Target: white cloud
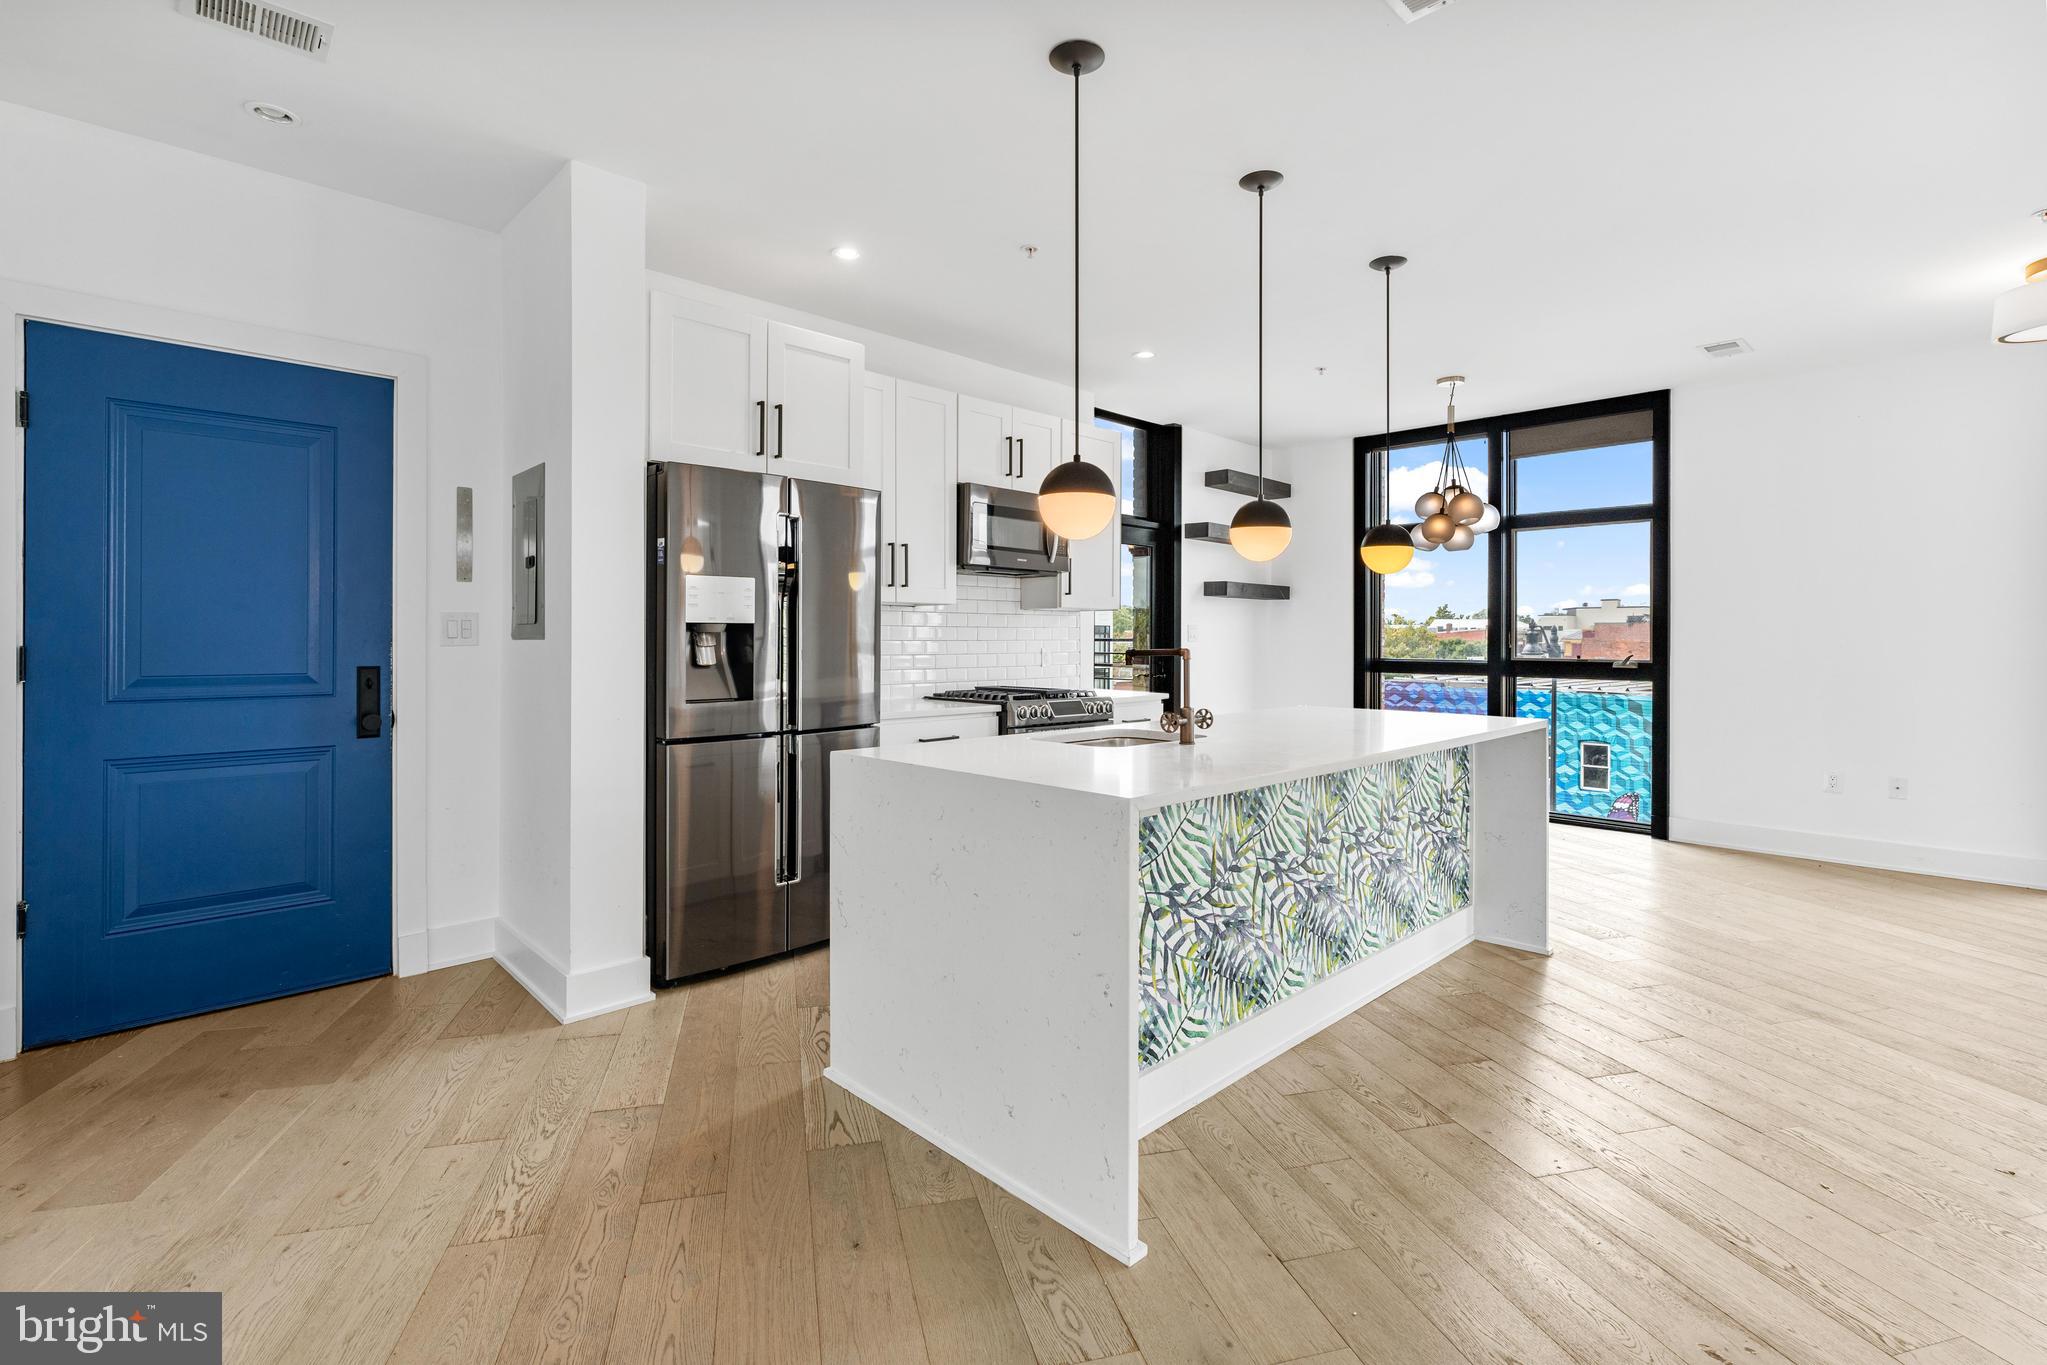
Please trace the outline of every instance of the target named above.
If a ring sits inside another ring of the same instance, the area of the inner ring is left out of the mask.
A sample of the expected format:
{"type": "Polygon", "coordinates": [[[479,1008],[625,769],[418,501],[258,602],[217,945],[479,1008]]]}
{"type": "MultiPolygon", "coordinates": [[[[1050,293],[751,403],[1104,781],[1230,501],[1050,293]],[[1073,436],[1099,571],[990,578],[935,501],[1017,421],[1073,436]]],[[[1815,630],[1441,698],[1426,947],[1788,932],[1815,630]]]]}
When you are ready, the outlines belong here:
{"type": "Polygon", "coordinates": [[[1651,591],[1650,585],[1646,583],[1629,584],[1622,591],[1623,598],[1646,601],[1651,591]]]}
{"type": "Polygon", "coordinates": [[[1389,576],[1386,581],[1387,585],[1394,588],[1425,588],[1434,584],[1437,580],[1430,567],[1419,559],[1411,563],[1408,568],[1389,576]]]}
{"type": "MultiPolygon", "coordinates": [[[[1406,467],[1395,465],[1389,469],[1388,488],[1391,516],[1396,521],[1412,523],[1416,518],[1413,505],[1422,494],[1434,489],[1438,468],[1434,460],[1426,463],[1406,467]]],[[[1478,469],[1470,469],[1471,489],[1482,497],[1488,496],[1485,471],[1478,469]]]]}

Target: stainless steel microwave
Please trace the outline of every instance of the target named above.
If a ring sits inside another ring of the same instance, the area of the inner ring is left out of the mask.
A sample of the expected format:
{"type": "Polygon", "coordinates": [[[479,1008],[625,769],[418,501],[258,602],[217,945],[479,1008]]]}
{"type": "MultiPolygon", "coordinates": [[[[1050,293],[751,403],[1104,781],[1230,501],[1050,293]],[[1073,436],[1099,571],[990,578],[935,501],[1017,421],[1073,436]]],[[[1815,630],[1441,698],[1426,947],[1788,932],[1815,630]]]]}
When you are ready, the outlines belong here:
{"type": "Polygon", "coordinates": [[[1066,543],[1048,532],[1040,519],[1035,492],[964,482],[958,486],[958,568],[967,571],[1023,576],[1061,574],[1071,567],[1066,543]]]}

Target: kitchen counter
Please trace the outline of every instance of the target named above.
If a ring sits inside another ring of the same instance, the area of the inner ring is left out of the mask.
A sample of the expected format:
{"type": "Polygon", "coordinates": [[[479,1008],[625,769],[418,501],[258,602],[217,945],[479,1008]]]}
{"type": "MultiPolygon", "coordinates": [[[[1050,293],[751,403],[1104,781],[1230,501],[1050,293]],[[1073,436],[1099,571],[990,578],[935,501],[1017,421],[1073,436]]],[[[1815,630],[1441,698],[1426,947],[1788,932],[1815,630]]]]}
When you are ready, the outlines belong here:
{"type": "MultiPolygon", "coordinates": [[[[860,759],[931,769],[1121,800],[1146,808],[1293,779],[1372,765],[1506,735],[1543,731],[1541,720],[1321,707],[1317,706],[1224,715],[1190,747],[1169,740],[1126,748],[1105,748],[1075,742],[1076,736],[1058,733],[969,740],[939,748],[861,751],[860,759]]],[[[1110,734],[1161,735],[1157,726],[1118,726],[1087,731],[1089,741],[1110,734]]]]}
{"type": "MultiPolygon", "coordinates": [[[[1548,737],[1540,721],[1334,708],[1227,713],[1196,741],[1104,748],[1073,744],[1074,733],[1028,734],[835,754],[832,773],[832,1080],[1125,1264],[1145,1255],[1137,1230],[1137,1140],[1230,1083],[1473,939],[1547,952],[1548,737]]],[[[1085,736],[1160,734],[1151,726],[1089,729],[1085,736]]]]}

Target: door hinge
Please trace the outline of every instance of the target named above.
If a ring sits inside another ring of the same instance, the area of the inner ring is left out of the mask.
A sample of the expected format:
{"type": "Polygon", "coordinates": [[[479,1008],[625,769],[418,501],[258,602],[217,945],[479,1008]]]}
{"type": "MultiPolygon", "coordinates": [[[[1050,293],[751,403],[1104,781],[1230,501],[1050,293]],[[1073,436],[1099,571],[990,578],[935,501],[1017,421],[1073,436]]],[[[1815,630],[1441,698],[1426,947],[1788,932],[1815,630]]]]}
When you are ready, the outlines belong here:
{"type": "Polygon", "coordinates": [[[29,903],[25,901],[18,901],[16,907],[16,934],[18,939],[25,938],[28,924],[29,903]]]}
{"type": "Polygon", "coordinates": [[[25,644],[17,646],[17,683],[25,683],[27,666],[26,661],[27,656],[25,644]]]}
{"type": "Polygon", "coordinates": [[[15,420],[18,427],[25,428],[29,426],[29,393],[24,390],[17,390],[15,397],[15,420]]]}

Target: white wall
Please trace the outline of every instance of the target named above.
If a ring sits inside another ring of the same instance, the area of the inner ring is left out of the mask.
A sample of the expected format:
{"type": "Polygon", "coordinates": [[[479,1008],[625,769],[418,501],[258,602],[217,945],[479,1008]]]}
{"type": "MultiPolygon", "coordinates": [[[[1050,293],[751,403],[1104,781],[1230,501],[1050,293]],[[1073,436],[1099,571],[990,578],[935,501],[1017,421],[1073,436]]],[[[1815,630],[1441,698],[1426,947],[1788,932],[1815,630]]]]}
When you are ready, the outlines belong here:
{"type": "MultiPolygon", "coordinates": [[[[393,670],[396,750],[420,736],[424,791],[398,791],[399,805],[417,804],[426,848],[423,868],[398,867],[397,879],[423,878],[422,919],[400,942],[402,969],[489,952],[488,927],[498,901],[498,671],[501,663],[503,526],[489,514],[500,472],[501,406],[499,247],[497,236],[211,158],[7,104],[0,106],[0,290],[15,282],[56,303],[34,310],[61,322],[88,310],[63,298],[91,299],[93,317],[153,319],[146,331],[172,340],[232,336],[290,336],[293,356],[354,348],[404,354],[424,377],[424,468],[395,469],[394,536],[425,564],[423,601],[393,631],[422,664],[413,676],[393,670]],[[477,488],[477,581],[459,585],[453,578],[453,488],[460,483],[477,488]],[[484,612],[484,642],[472,648],[428,648],[429,622],[443,609],[484,612]]],[[[19,743],[12,718],[0,758],[0,867],[17,868],[19,743]]],[[[0,600],[0,639],[19,638],[12,549],[0,600]]],[[[12,936],[0,941],[0,1014],[11,1007],[16,977],[12,936]]],[[[18,454],[5,494],[7,526],[17,525],[18,454]]],[[[6,355],[20,380],[11,318],[6,355]]]]}
{"type": "Polygon", "coordinates": [[[1843,861],[2047,886],[2047,544],[2038,526],[2047,498],[2047,349],[1970,341],[1868,363],[1788,376],[1683,387],[1673,394],[1672,836],[1843,861]],[[1888,799],[1886,780],[1907,778],[1907,800],[1888,799]],[[1823,792],[1827,772],[1844,775],[1842,795],[1823,792]]]}
{"type": "Polygon", "coordinates": [[[1287,506],[1295,528],[1295,541],[1280,563],[1299,553],[1302,560],[1285,571],[1293,594],[1287,602],[1274,604],[1265,619],[1264,657],[1267,663],[1259,684],[1261,705],[1322,705],[1346,707],[1353,705],[1353,602],[1355,555],[1352,502],[1354,457],[1350,438],[1303,445],[1282,452],[1275,467],[1283,468],[1294,492],[1287,506]]]}
{"type": "MultiPolygon", "coordinates": [[[[2047,709],[2038,704],[2047,670],[2047,540],[2029,525],[2047,506],[2047,348],[2001,348],[1971,338],[1869,363],[1746,380],[1734,364],[1718,381],[1678,386],[1672,397],[1671,832],[1674,838],[1818,859],[2047,886],[2047,709]],[[1906,800],[1887,797],[1891,776],[1907,779],[1906,800]],[[1824,793],[1827,773],[1843,775],[1842,795],[1824,793]]],[[[1349,441],[1298,446],[1276,464],[1294,485],[1295,543],[1275,566],[1295,595],[1266,614],[1257,702],[1349,705],[1353,536],[1349,441]]]]}
{"type": "MultiPolygon", "coordinates": [[[[558,175],[506,226],[503,235],[505,453],[485,506],[508,520],[512,475],[545,462],[544,637],[502,643],[502,784],[494,793],[503,837],[502,927],[566,976],[569,953],[569,839],[570,781],[569,732],[572,555],[571,412],[570,180],[558,175]]],[[[510,620],[509,544],[490,570],[501,583],[498,611],[510,620]]]]}
{"type": "MultiPolygon", "coordinates": [[[[1229,544],[1183,541],[1181,564],[1182,643],[1191,650],[1194,704],[1220,714],[1266,705],[1274,665],[1263,648],[1275,611],[1285,604],[1266,600],[1213,598],[1203,595],[1207,580],[1291,584],[1308,560],[1292,547],[1277,560],[1262,565],[1243,560],[1229,544]]],[[[1191,428],[1182,430],[1182,518],[1185,523],[1208,521],[1226,525],[1246,500],[1243,495],[1206,487],[1202,478],[1208,469],[1256,470],[1256,449],[1247,444],[1191,428]]],[[[1267,475],[1285,480],[1278,452],[1267,451],[1267,475]]],[[[1132,414],[1169,422],[1170,414],[1132,414]]],[[[1291,499],[1282,504],[1293,514],[1297,504],[1291,499]]]]}
{"type": "Polygon", "coordinates": [[[507,642],[502,733],[507,779],[500,796],[506,855],[504,910],[497,937],[497,957],[558,1017],[575,1020],[649,998],[649,967],[644,951],[644,474],[646,443],[647,301],[644,185],[571,162],[514,218],[505,233],[507,443],[502,487],[521,469],[545,461],[545,638],[507,642]]]}

